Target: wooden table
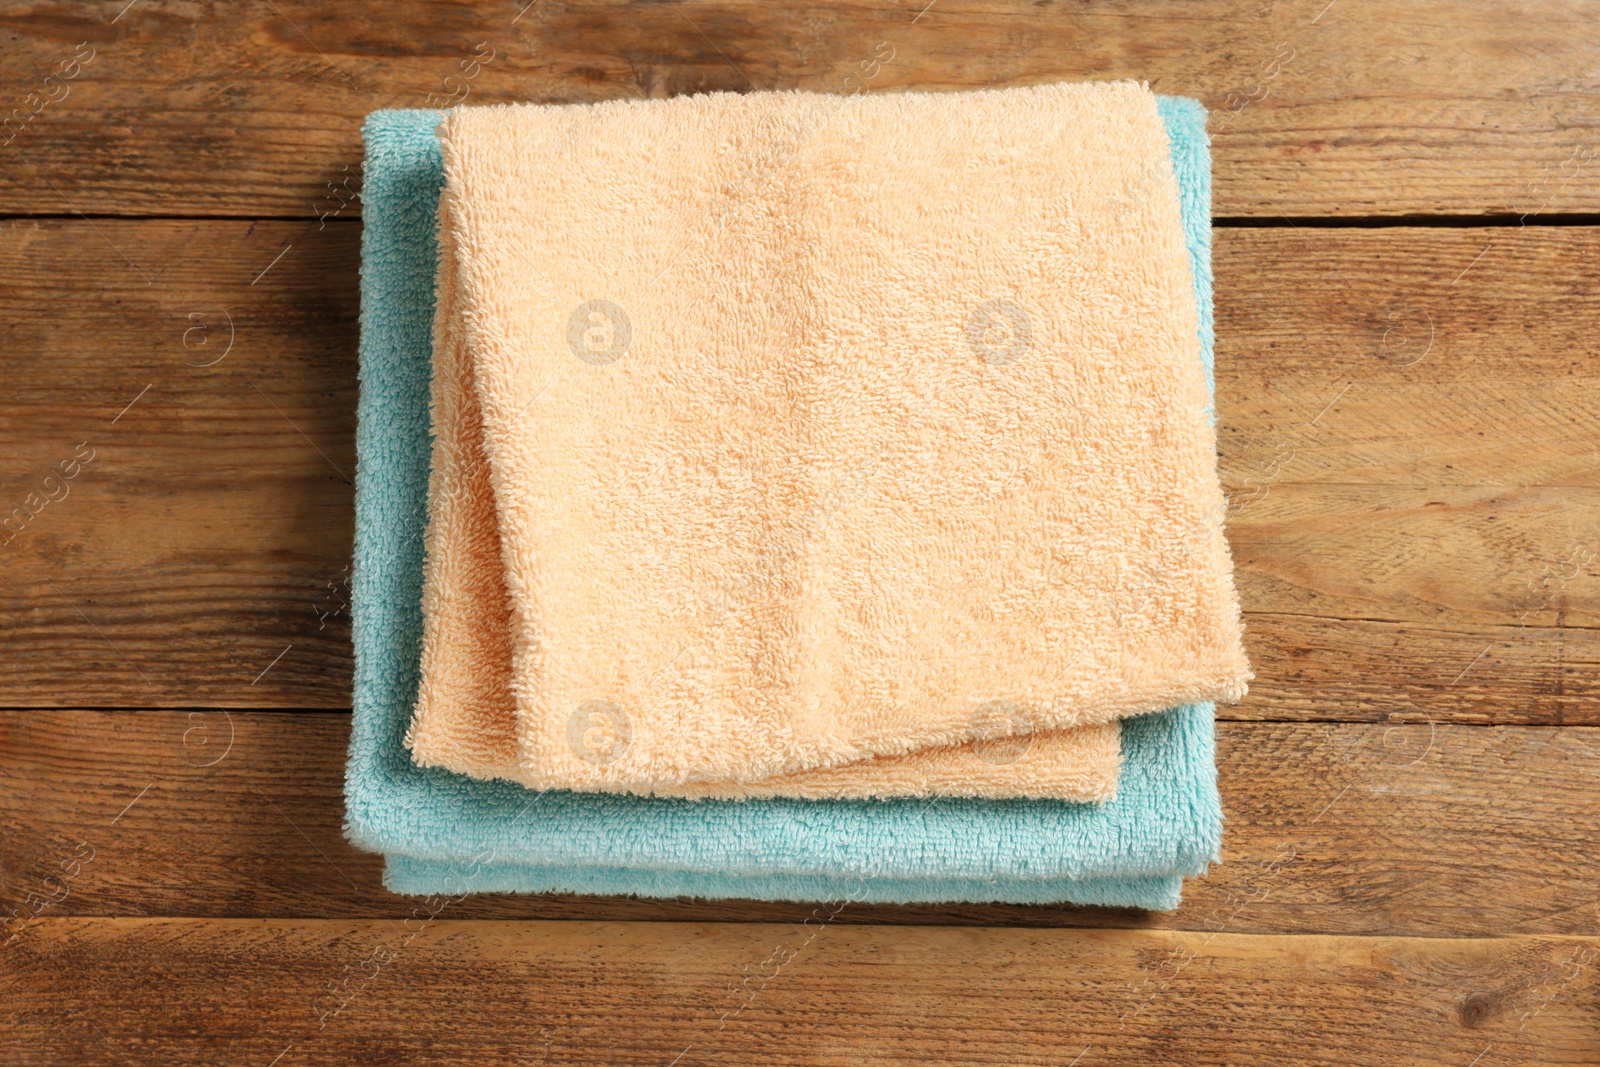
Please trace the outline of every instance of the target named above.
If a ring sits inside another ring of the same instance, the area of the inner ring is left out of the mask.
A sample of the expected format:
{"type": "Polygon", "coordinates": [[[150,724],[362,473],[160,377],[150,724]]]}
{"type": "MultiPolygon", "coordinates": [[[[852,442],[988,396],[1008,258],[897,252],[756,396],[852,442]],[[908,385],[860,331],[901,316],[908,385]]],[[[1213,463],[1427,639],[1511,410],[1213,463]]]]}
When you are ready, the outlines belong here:
{"type": "Polygon", "coordinates": [[[0,1064],[1080,1064],[1568,1064],[1600,1062],[1600,777],[1600,376],[1595,264],[1600,261],[1600,32],[1584,0],[1147,0],[1123,3],[998,0],[467,4],[40,0],[1,12],[6,123],[0,157],[0,273],[4,273],[0,472],[4,581],[0,589],[0,907],[16,909],[0,959],[0,1064]],[[873,92],[1134,76],[1213,108],[1220,434],[1229,523],[1258,680],[1219,725],[1226,859],[1172,914],[1029,906],[851,907],[802,926],[812,906],[548,897],[467,899],[432,917],[380,887],[380,862],[342,840],[342,767],[349,726],[349,618],[361,117],[374,108],[510,100],[568,101],[789,87],[848,92],[852,75],[873,92]]]}

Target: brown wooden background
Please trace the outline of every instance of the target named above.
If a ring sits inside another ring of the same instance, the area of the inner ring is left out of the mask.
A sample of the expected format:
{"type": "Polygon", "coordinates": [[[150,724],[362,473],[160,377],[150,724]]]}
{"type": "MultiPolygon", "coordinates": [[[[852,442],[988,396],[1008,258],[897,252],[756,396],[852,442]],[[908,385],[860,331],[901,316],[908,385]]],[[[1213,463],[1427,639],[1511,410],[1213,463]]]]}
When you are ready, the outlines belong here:
{"type": "Polygon", "coordinates": [[[0,542],[0,913],[16,936],[0,952],[0,1063],[9,1064],[1068,1064],[1571,1064],[1600,1062],[1600,367],[1600,23],[1587,0],[934,0],[777,5],[745,2],[328,3],[39,0],[0,6],[0,248],[0,513],[29,516],[0,542]],[[380,888],[380,861],[343,843],[341,783],[349,700],[348,572],[354,471],[360,120],[371,109],[465,99],[567,101],[787,86],[845,92],[882,41],[894,50],[867,90],[930,89],[1131,76],[1214,109],[1219,426],[1234,548],[1258,681],[1219,726],[1227,860],[1170,915],[1073,908],[849,906],[815,932],[809,905],[548,898],[472,898],[432,918],[380,888]]]}

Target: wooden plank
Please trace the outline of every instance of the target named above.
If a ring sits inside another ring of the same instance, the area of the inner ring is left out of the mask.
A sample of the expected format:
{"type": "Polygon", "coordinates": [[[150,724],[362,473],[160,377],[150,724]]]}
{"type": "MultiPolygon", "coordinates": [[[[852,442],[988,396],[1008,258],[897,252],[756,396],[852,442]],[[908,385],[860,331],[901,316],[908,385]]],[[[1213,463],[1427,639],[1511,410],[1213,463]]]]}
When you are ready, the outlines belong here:
{"type": "Polygon", "coordinates": [[[1460,721],[1594,722],[1600,615],[1600,475],[1589,430],[1600,421],[1592,325],[1573,299],[1593,286],[1563,258],[1597,241],[1592,231],[1391,231],[1307,231],[1258,244],[1233,231],[1219,232],[1217,379],[1221,465],[1230,497],[1229,528],[1258,676],[1250,699],[1228,715],[1375,716],[1394,710],[1460,721]]]}
{"type": "Polygon", "coordinates": [[[407,922],[350,920],[50,919],[10,953],[0,993],[17,1065],[104,1062],[336,1064],[367,1062],[840,1065],[930,1063],[1021,1064],[1347,1064],[1592,1063],[1600,1044],[1593,1014],[1597,948],[1593,939],[1509,938],[1478,940],[1207,935],[1174,932],[851,927],[818,918],[805,925],[460,921],[420,912],[407,922]]]}
{"type": "Polygon", "coordinates": [[[1600,211],[1593,118],[1599,44],[1584,0],[1480,0],[1466,12],[1449,0],[1303,0],[1237,5],[1222,0],[1094,3],[988,0],[960,5],[839,0],[799,7],[728,1],[660,4],[558,1],[440,6],[414,0],[386,5],[379,17],[360,7],[254,2],[199,8],[173,0],[114,1],[89,9],[56,1],[25,6],[0,18],[8,37],[9,166],[0,169],[0,213],[311,216],[356,209],[345,185],[359,165],[359,120],[372,109],[518,100],[569,102],[727,90],[802,88],[830,92],[952,89],[1079,79],[1141,78],[1161,92],[1196,96],[1216,112],[1217,214],[1273,216],[1600,211]]]}
{"type": "MultiPolygon", "coordinates": [[[[1600,233],[1580,228],[1217,230],[1218,397],[1221,468],[1232,502],[1229,524],[1257,682],[1229,717],[1385,720],[1392,711],[1449,722],[1600,722],[1600,495],[1592,428],[1600,421],[1599,304],[1591,297],[1600,233]]],[[[0,611],[9,642],[0,664],[0,706],[348,706],[347,586],[355,397],[357,227],[341,223],[21,220],[0,225],[13,358],[0,418],[0,517],[49,495],[44,478],[86,444],[93,458],[8,539],[0,611]]]]}
{"type": "MultiPolygon", "coordinates": [[[[1600,789],[1591,770],[1600,749],[1600,729],[1435,727],[1421,720],[1389,725],[1223,723],[1220,727],[1220,778],[1228,818],[1223,864],[1187,885],[1181,910],[1161,915],[1099,909],[1004,906],[848,907],[838,917],[844,922],[1146,927],[1218,933],[1330,933],[1376,935],[1600,934],[1596,853],[1600,846],[1600,789]]],[[[37,711],[0,713],[0,750],[9,753],[0,786],[0,916],[18,909],[8,928],[21,929],[33,916],[404,917],[415,904],[381,889],[379,858],[352,849],[341,836],[346,716],[330,713],[37,711]]],[[[454,904],[451,916],[800,922],[810,906],[743,902],[656,902],[568,897],[482,897],[454,904]]]]}
{"type": "Polygon", "coordinates": [[[12,369],[0,413],[3,462],[0,541],[8,580],[0,592],[0,613],[20,655],[6,658],[0,704],[79,701],[102,705],[225,702],[231,705],[349,705],[348,565],[353,532],[355,361],[359,227],[239,223],[103,222],[5,224],[1,262],[30,280],[7,294],[12,369]],[[45,481],[82,447],[91,458],[70,480],[45,481]]]}

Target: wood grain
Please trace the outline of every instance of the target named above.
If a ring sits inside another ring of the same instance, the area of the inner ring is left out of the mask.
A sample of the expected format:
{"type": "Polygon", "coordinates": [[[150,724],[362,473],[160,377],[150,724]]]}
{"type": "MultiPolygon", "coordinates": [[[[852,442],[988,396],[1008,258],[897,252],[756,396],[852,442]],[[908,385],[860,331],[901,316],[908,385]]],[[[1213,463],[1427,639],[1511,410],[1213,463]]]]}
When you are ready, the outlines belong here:
{"type": "MultiPolygon", "coordinates": [[[[849,907],[838,916],[844,922],[1149,927],[1206,932],[1457,936],[1525,934],[1600,935],[1600,830],[1600,729],[1438,727],[1416,720],[1385,725],[1223,723],[1220,727],[1220,780],[1228,816],[1223,863],[1206,878],[1188,881],[1183,908],[1165,916],[1118,910],[1009,906],[849,907]]],[[[30,916],[404,917],[416,903],[383,891],[379,858],[353,850],[341,837],[343,768],[349,718],[336,713],[39,711],[0,713],[0,750],[9,754],[0,783],[0,915],[16,906],[24,926],[30,916]]],[[[801,921],[810,905],[543,897],[482,897],[452,906],[452,916],[734,921],[801,921]]]]}
{"type": "Polygon", "coordinates": [[[359,226],[103,222],[5,224],[0,262],[31,280],[3,297],[15,361],[0,408],[0,440],[5,440],[0,517],[28,508],[28,494],[48,495],[44,479],[86,442],[94,457],[19,529],[0,528],[6,574],[0,609],[19,654],[4,669],[1,703],[54,702],[69,692],[94,705],[225,702],[231,705],[349,705],[348,565],[353,533],[355,362],[359,226]]]}
{"type": "Polygon", "coordinates": [[[1219,232],[1217,266],[1219,452],[1230,500],[1229,527],[1257,675],[1250,698],[1227,715],[1342,717],[1400,711],[1461,721],[1594,722],[1600,591],[1600,472],[1592,431],[1600,421],[1591,305],[1595,283],[1561,259],[1596,242],[1594,231],[1388,229],[1363,231],[1219,232]]]}
{"type": "Polygon", "coordinates": [[[41,0],[0,10],[0,367],[0,1064],[903,1064],[1437,1064],[1449,1067],[1600,1062],[1600,514],[1599,227],[1514,224],[1600,210],[1595,108],[1600,44],[1586,0],[968,0],[829,0],[799,7],[735,0],[344,4],[41,0]],[[1133,76],[1212,108],[1216,232],[1218,449],[1256,682],[1218,727],[1226,859],[1170,915],[1072,907],[817,905],[512,895],[422,902],[383,891],[380,862],[341,837],[350,676],[349,615],[362,116],[376,108],[524,100],[558,102],[797,87],[827,92],[935,90],[1133,76]],[[1511,226],[1362,228],[1363,216],[1509,215],[1511,226]]]}
{"type": "Polygon", "coordinates": [[[1467,11],[1449,0],[1304,0],[1113,2],[986,0],[964,4],[843,0],[794,7],[725,0],[680,4],[556,1],[437,5],[414,0],[385,5],[381,19],[356,5],[108,0],[90,7],[58,1],[20,5],[0,18],[8,43],[5,108],[15,109],[0,180],[0,213],[316,217],[346,207],[348,178],[359,168],[359,121],[372,109],[518,100],[565,102],[789,87],[831,92],[953,89],[1079,79],[1140,78],[1161,92],[1196,96],[1215,111],[1216,212],[1225,216],[1277,216],[1594,212],[1600,209],[1592,104],[1600,47],[1584,0],[1477,0],[1467,11]],[[44,80],[76,54],[80,41],[94,52],[65,82],[44,80]]]}
{"type": "Polygon", "coordinates": [[[412,920],[51,919],[7,955],[0,999],[15,1041],[8,1063],[280,1063],[675,1064],[849,1065],[902,1063],[1142,1065],[1418,1064],[1460,1067],[1492,1052],[1501,1063],[1591,1064],[1600,1046],[1594,1015],[1596,942],[1582,939],[1506,938],[1481,940],[1207,935],[1175,932],[855,927],[816,921],[808,925],[460,921],[421,912],[412,920]]]}
{"type": "MultiPolygon", "coordinates": [[[[1587,228],[1302,230],[1224,229],[1217,232],[1217,380],[1222,477],[1232,498],[1229,527],[1257,677],[1250,696],[1227,717],[1385,720],[1392,712],[1444,721],[1600,724],[1600,484],[1593,427],[1600,423],[1600,311],[1591,264],[1600,253],[1600,234],[1587,228]]],[[[337,707],[349,705],[348,576],[352,499],[358,226],[332,223],[23,220],[0,224],[0,268],[13,283],[3,298],[14,361],[0,409],[0,517],[26,505],[50,471],[86,442],[96,457],[2,547],[7,576],[0,602],[9,647],[0,662],[0,706],[337,707]]]]}

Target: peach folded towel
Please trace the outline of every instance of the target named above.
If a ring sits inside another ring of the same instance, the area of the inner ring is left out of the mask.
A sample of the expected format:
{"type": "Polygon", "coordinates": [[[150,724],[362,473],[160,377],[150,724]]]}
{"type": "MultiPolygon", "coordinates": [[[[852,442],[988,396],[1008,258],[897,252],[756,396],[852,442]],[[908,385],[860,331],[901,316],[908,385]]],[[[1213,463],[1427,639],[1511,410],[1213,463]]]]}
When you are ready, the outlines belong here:
{"type": "Polygon", "coordinates": [[[454,110],[439,127],[444,162],[422,684],[409,741],[417,762],[550,787],[709,796],[947,795],[1105,797],[1115,779],[1115,719],[1192,702],[1238,700],[1249,677],[1226,543],[1191,279],[1165,131],[1149,90],[1128,82],[842,98],[800,93],[454,110]],[[1031,734],[1012,749],[976,739],[1031,734]]]}

